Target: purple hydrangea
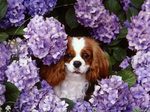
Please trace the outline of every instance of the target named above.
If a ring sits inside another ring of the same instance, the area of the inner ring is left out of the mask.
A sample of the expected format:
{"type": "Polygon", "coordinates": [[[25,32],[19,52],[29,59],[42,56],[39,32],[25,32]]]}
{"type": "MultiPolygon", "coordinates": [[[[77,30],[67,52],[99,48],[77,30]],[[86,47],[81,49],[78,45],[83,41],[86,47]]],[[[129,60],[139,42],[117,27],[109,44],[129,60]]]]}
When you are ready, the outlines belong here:
{"type": "Polygon", "coordinates": [[[108,11],[107,11],[102,3],[102,0],[93,0],[95,1],[89,0],[77,0],[77,3],[75,5],[75,10],[76,16],[78,20],[78,22],[85,26],[85,27],[89,27],[92,28],[91,31],[91,35],[98,40],[103,41],[105,43],[110,43],[111,41],[111,40],[115,39],[115,35],[119,33],[120,26],[119,21],[119,20],[116,15],[108,13],[110,12],[108,11]]]}
{"type": "Polygon", "coordinates": [[[3,42],[4,43],[0,43],[0,82],[3,82],[5,78],[4,73],[4,72],[6,69],[6,68],[10,61],[11,56],[10,47],[9,45],[3,42]]]}
{"type": "Polygon", "coordinates": [[[148,112],[146,110],[150,109],[150,96],[141,85],[137,85],[135,86],[130,88],[130,89],[132,96],[133,100],[132,105],[133,108],[136,108],[141,110],[141,112],[148,112]]]}
{"type": "Polygon", "coordinates": [[[12,26],[19,26],[24,22],[25,16],[24,14],[26,9],[25,8],[23,4],[23,0],[7,0],[8,4],[8,8],[5,16],[1,22],[0,23],[0,28],[6,28],[12,26]]]}
{"type": "Polygon", "coordinates": [[[56,63],[64,54],[66,50],[67,46],[67,35],[65,32],[64,26],[58,21],[52,17],[44,19],[42,16],[35,16],[29,23],[25,29],[24,28],[25,33],[24,37],[27,39],[27,43],[34,56],[39,58],[42,59],[43,59],[44,64],[50,65],[52,63],[56,63]]]}
{"type": "Polygon", "coordinates": [[[8,67],[7,65],[7,70],[5,72],[6,75],[8,80],[6,80],[12,83],[16,86],[17,86],[20,91],[24,89],[29,89],[33,87],[39,80],[38,67],[37,69],[35,61],[28,57],[24,58],[26,57],[22,58],[18,59],[20,60],[14,60],[8,67]]]}
{"type": "Polygon", "coordinates": [[[23,58],[29,55],[30,54],[26,41],[20,38],[15,38],[17,39],[12,39],[14,40],[9,41],[9,44],[11,48],[11,52],[13,56],[14,57],[19,58],[23,58]]]}
{"type": "Polygon", "coordinates": [[[95,86],[95,90],[90,101],[91,102],[93,107],[96,111],[97,112],[120,112],[125,111],[130,112],[131,106],[130,108],[129,101],[129,97],[130,93],[127,83],[125,83],[123,82],[121,77],[119,76],[113,76],[109,79],[104,79],[98,82],[98,85],[95,86]]]}
{"type": "Polygon", "coordinates": [[[119,66],[123,69],[127,68],[130,64],[131,58],[127,56],[120,64],[119,66]]]}
{"type": "Polygon", "coordinates": [[[131,0],[120,0],[121,4],[123,5],[123,9],[126,11],[127,11],[131,2],[131,0]]]}
{"type": "Polygon", "coordinates": [[[29,15],[30,14],[32,16],[39,14],[37,15],[43,15],[49,11],[53,10],[54,6],[55,7],[57,0],[33,0],[35,1],[31,0],[24,0],[24,4],[27,9],[29,15]]]}
{"type": "Polygon", "coordinates": [[[105,43],[109,43],[116,38],[116,34],[119,34],[120,27],[119,20],[116,15],[113,14],[109,15],[108,11],[103,18],[103,22],[100,24],[99,25],[97,28],[93,28],[91,31],[91,33],[95,39],[99,40],[105,43]]]}
{"type": "Polygon", "coordinates": [[[93,112],[93,109],[89,102],[85,101],[77,101],[74,107],[71,112],[93,112]]]}
{"type": "Polygon", "coordinates": [[[129,47],[132,50],[149,50],[150,48],[150,35],[149,37],[150,33],[150,15],[148,10],[143,10],[141,11],[140,11],[138,15],[131,18],[130,28],[129,26],[128,31],[128,33],[126,37],[128,39],[129,47]]]}
{"type": "Polygon", "coordinates": [[[132,66],[136,75],[137,75],[137,79],[138,83],[142,85],[145,89],[146,91],[150,91],[150,51],[146,52],[142,51],[138,51],[135,56],[134,55],[131,62],[132,64],[132,66]]]}
{"type": "Polygon", "coordinates": [[[0,106],[2,106],[3,105],[5,101],[5,97],[4,94],[6,90],[5,86],[4,85],[0,83],[0,106]]]}
{"type": "Polygon", "coordinates": [[[145,11],[149,12],[150,10],[150,0],[145,0],[144,4],[142,6],[142,10],[145,11]]]}
{"type": "Polygon", "coordinates": [[[98,26],[103,20],[104,14],[105,16],[106,11],[103,5],[101,0],[77,0],[76,4],[75,5],[75,10],[76,16],[78,20],[78,22],[85,26],[85,27],[89,27],[93,28],[98,27],[98,26]]]}
{"type": "Polygon", "coordinates": [[[49,85],[46,81],[42,81],[41,84],[41,89],[38,89],[36,86],[31,89],[32,90],[22,91],[22,92],[15,105],[14,111],[17,112],[32,112],[30,111],[35,112],[67,112],[67,106],[69,105],[64,102],[66,101],[62,101],[55,95],[53,90],[51,86],[49,86],[49,85]]]}

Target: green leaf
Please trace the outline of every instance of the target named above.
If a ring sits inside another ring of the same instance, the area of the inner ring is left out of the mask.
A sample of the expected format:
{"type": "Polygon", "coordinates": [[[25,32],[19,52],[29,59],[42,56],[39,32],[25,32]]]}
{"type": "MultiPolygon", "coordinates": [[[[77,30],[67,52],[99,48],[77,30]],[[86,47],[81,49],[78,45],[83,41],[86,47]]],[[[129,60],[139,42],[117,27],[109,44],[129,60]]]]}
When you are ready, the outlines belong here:
{"type": "MultiPolygon", "coordinates": [[[[133,108],[133,112],[141,112],[141,109],[139,109],[135,108],[134,110],[133,108]]],[[[146,111],[145,110],[145,112],[146,112],[146,111]]]]}
{"type": "Polygon", "coordinates": [[[132,7],[129,7],[127,13],[127,17],[129,21],[132,16],[136,16],[138,14],[138,10],[132,7]]]}
{"type": "Polygon", "coordinates": [[[20,92],[16,86],[10,82],[6,82],[5,86],[6,84],[6,98],[7,102],[11,102],[9,101],[13,102],[16,102],[17,99],[20,93],[20,92]]]}
{"type": "Polygon", "coordinates": [[[122,28],[120,31],[119,36],[118,34],[117,38],[125,38],[127,34],[128,31],[127,28],[122,28]]]}
{"type": "Polygon", "coordinates": [[[113,50],[113,57],[118,61],[119,61],[123,60],[126,56],[126,50],[122,48],[118,47],[114,47],[113,50]]]}
{"type": "Polygon", "coordinates": [[[144,0],[131,0],[133,5],[137,8],[141,8],[142,3],[143,5],[144,0]]]}
{"type": "Polygon", "coordinates": [[[63,100],[67,103],[68,103],[69,106],[67,107],[68,111],[72,110],[75,104],[72,100],[65,98],[61,98],[61,100],[63,100]]]}
{"type": "Polygon", "coordinates": [[[69,8],[67,12],[66,11],[65,19],[68,26],[72,29],[76,28],[77,26],[78,28],[79,23],[78,23],[76,18],[74,9],[73,8],[69,8]]]}
{"type": "Polygon", "coordinates": [[[4,32],[0,32],[0,42],[4,41],[10,36],[8,34],[4,32]]]}
{"type": "Polygon", "coordinates": [[[25,28],[22,26],[23,27],[13,28],[6,30],[6,33],[13,36],[16,35],[23,35],[24,33],[23,29],[25,28]]]}
{"type": "Polygon", "coordinates": [[[116,13],[116,14],[120,12],[121,8],[120,3],[119,4],[118,0],[106,0],[105,5],[106,3],[106,8],[112,12],[116,13]]]}
{"type": "Polygon", "coordinates": [[[120,39],[116,39],[112,41],[109,45],[110,46],[117,46],[120,42],[121,40],[120,39]]]}
{"type": "Polygon", "coordinates": [[[129,87],[133,86],[136,82],[136,77],[134,73],[130,70],[129,69],[125,69],[118,72],[118,76],[119,74],[122,78],[124,82],[125,81],[127,84],[128,82],[129,87]]]}
{"type": "Polygon", "coordinates": [[[7,9],[7,0],[0,0],[0,19],[1,19],[5,16],[7,9]]]}
{"type": "Polygon", "coordinates": [[[126,19],[126,13],[124,11],[120,11],[118,15],[117,15],[121,22],[123,23],[126,19]]]}

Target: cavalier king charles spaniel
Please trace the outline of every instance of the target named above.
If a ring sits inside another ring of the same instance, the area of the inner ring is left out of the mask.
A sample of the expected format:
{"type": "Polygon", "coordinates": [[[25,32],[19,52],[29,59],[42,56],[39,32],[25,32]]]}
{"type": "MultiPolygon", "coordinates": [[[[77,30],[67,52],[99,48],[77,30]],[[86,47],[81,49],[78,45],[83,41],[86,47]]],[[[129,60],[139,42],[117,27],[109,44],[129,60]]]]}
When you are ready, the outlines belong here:
{"type": "Polygon", "coordinates": [[[68,37],[68,41],[67,50],[65,56],[61,58],[61,60],[56,64],[55,64],[48,66],[43,66],[41,69],[41,75],[48,83],[54,87],[54,90],[57,96],[61,98],[67,98],[72,100],[75,101],[78,99],[83,99],[85,98],[87,89],[89,88],[92,83],[97,81],[97,79],[99,79],[104,78],[108,76],[108,67],[109,65],[108,60],[105,54],[102,50],[97,42],[90,38],[86,37],[68,37]]]}

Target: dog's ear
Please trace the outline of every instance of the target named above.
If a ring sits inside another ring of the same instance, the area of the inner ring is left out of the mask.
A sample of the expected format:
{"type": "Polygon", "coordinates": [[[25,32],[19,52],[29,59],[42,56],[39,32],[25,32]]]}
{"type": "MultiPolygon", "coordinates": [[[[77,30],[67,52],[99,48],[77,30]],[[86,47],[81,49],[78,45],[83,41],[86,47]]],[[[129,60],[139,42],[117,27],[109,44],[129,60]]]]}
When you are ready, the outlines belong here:
{"type": "Polygon", "coordinates": [[[57,64],[53,64],[49,66],[45,66],[45,65],[41,67],[40,72],[41,77],[47,81],[50,85],[55,86],[59,84],[63,79],[64,81],[65,75],[65,70],[64,63],[64,59],[62,58],[57,64]]]}
{"type": "Polygon", "coordinates": [[[109,71],[109,64],[108,59],[103,51],[98,44],[99,43],[94,42],[96,43],[93,43],[92,48],[93,46],[93,56],[92,63],[89,70],[87,74],[87,79],[90,81],[96,81],[98,79],[104,78],[108,77],[109,71]]]}

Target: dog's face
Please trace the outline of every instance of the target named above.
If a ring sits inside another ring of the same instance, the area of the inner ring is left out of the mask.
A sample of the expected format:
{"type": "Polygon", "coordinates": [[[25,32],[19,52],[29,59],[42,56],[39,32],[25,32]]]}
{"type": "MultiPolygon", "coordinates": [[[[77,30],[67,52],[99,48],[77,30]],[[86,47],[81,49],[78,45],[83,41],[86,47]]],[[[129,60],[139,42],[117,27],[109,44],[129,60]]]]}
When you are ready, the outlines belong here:
{"type": "Polygon", "coordinates": [[[65,62],[66,70],[72,73],[81,74],[86,74],[90,67],[92,62],[93,54],[92,50],[92,46],[89,45],[88,41],[84,38],[80,37],[82,38],[69,38],[68,41],[68,47],[65,57],[65,62]]]}
{"type": "Polygon", "coordinates": [[[75,75],[79,76],[81,75],[85,75],[86,79],[90,81],[94,81],[98,79],[99,78],[104,78],[108,76],[108,62],[107,58],[97,42],[90,38],[84,37],[68,37],[68,42],[66,54],[65,56],[61,58],[61,59],[58,63],[51,66],[47,66],[43,67],[41,71],[42,77],[48,81],[51,85],[56,85],[65,79],[65,77],[68,73],[68,71],[70,75],[75,75]]]}
{"type": "Polygon", "coordinates": [[[77,75],[82,75],[84,74],[88,80],[95,80],[101,76],[102,77],[106,77],[108,74],[108,61],[106,57],[104,52],[102,50],[97,42],[90,38],[84,37],[69,37],[68,40],[68,47],[64,60],[66,70],[72,73],[79,74],[77,75]]]}

